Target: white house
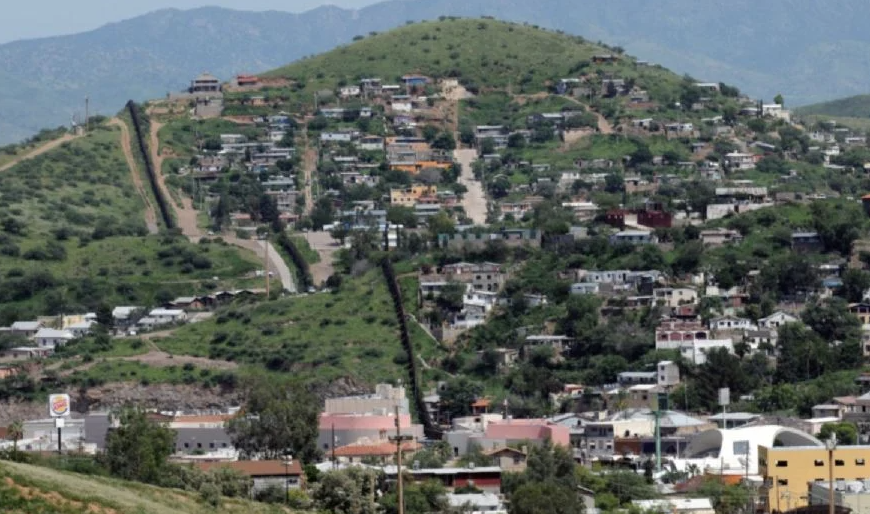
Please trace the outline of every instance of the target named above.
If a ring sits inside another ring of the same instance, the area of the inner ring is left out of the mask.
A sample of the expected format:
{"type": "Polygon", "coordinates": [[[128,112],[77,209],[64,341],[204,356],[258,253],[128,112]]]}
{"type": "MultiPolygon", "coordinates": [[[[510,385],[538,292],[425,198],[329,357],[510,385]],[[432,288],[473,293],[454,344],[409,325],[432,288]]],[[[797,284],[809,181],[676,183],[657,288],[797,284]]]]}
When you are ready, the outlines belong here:
{"type": "Polygon", "coordinates": [[[96,321],[91,320],[87,320],[81,322],[70,325],[66,328],[76,337],[83,337],[87,335],[91,332],[93,325],[97,325],[96,321]]]}
{"type": "Polygon", "coordinates": [[[500,514],[506,514],[507,510],[497,494],[484,492],[477,494],[447,494],[448,501],[451,507],[461,512],[475,514],[479,513],[500,514]]]}
{"type": "Polygon", "coordinates": [[[71,340],[75,339],[75,335],[69,330],[58,330],[47,328],[41,328],[36,334],[34,338],[38,347],[43,348],[53,348],[64,345],[71,340]]]}
{"type": "Polygon", "coordinates": [[[118,306],[113,309],[112,314],[114,321],[116,325],[125,326],[133,322],[133,318],[137,312],[143,308],[136,306],[118,306]]]}
{"type": "Polygon", "coordinates": [[[769,316],[758,320],[758,324],[759,328],[777,328],[785,324],[790,323],[799,322],[798,318],[782,311],[777,311],[769,316]]]}
{"type": "Polygon", "coordinates": [[[17,321],[12,324],[9,331],[14,335],[21,335],[29,338],[34,337],[37,332],[42,328],[42,322],[38,321],[17,321]]]}
{"type": "Polygon", "coordinates": [[[672,308],[676,308],[682,305],[698,303],[698,296],[697,291],[693,288],[655,288],[653,293],[656,303],[672,308]]]}
{"type": "Polygon", "coordinates": [[[723,348],[727,349],[732,354],[734,350],[733,340],[729,338],[724,339],[708,339],[710,340],[697,339],[689,341],[683,341],[680,345],[680,352],[682,357],[696,365],[700,365],[705,363],[707,359],[707,352],[714,349],[723,348]]]}
{"type": "Polygon", "coordinates": [[[726,316],[712,319],[709,323],[709,329],[716,331],[725,331],[756,330],[757,328],[755,324],[753,324],[751,319],[731,316],[726,316]]]}
{"type": "Polygon", "coordinates": [[[149,317],[157,321],[157,324],[166,324],[187,321],[187,315],[182,309],[171,309],[157,308],[149,312],[148,317],[149,317]]]}

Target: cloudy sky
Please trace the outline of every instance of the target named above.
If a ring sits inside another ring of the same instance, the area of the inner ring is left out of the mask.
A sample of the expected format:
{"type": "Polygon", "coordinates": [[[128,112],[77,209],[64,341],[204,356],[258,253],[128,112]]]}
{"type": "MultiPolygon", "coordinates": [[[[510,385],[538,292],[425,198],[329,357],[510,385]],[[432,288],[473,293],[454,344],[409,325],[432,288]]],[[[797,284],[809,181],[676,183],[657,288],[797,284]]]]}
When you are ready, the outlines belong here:
{"type": "Polygon", "coordinates": [[[149,0],[145,1],[125,0],[36,0],[27,2],[3,2],[3,15],[0,19],[0,43],[17,40],[81,32],[93,29],[110,22],[119,21],[159,9],[170,7],[186,9],[210,5],[247,10],[279,10],[293,12],[301,12],[325,4],[331,4],[349,8],[361,7],[375,2],[377,0],[149,0]]]}

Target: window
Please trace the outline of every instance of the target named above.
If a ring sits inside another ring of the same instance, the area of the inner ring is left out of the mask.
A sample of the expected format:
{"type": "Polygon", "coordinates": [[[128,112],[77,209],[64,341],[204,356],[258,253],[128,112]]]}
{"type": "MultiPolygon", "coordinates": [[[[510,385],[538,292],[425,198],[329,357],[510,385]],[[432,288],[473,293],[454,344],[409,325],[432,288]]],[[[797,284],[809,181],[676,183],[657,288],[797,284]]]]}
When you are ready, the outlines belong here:
{"type": "Polygon", "coordinates": [[[779,460],[775,461],[775,467],[788,467],[788,461],[784,460],[779,460]]]}
{"type": "Polygon", "coordinates": [[[189,448],[189,443],[185,442],[183,445],[185,449],[189,448]]]}
{"type": "Polygon", "coordinates": [[[787,486],[788,484],[788,479],[777,479],[777,484],[780,486],[787,486]]]}
{"type": "Polygon", "coordinates": [[[200,449],[202,448],[202,443],[197,443],[197,448],[200,449]]]}
{"type": "Polygon", "coordinates": [[[209,447],[210,449],[214,449],[215,447],[215,443],[211,442],[213,443],[209,443],[209,447]]]}
{"type": "Polygon", "coordinates": [[[815,461],[814,459],[814,464],[816,467],[820,467],[824,465],[824,461],[820,459],[816,459],[815,461]]]}
{"type": "Polygon", "coordinates": [[[855,465],[858,466],[864,466],[865,464],[865,459],[861,458],[855,460],[855,465]]]}
{"type": "Polygon", "coordinates": [[[844,461],[839,459],[835,460],[835,466],[844,466],[844,461]]]}

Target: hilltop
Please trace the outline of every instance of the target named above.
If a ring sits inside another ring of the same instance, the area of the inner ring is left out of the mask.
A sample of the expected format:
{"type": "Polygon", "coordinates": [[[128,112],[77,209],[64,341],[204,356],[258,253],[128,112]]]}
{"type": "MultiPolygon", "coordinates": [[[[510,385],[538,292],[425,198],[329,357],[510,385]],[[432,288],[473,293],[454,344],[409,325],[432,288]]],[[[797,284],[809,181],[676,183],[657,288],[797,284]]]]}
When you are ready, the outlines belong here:
{"type": "Polygon", "coordinates": [[[859,95],[843,98],[821,103],[809,105],[797,108],[795,112],[801,115],[816,115],[837,117],[870,118],[870,94],[867,95],[859,95]]]}
{"type": "Polygon", "coordinates": [[[83,111],[83,98],[90,95],[95,112],[112,112],[130,98],[145,101],[185,87],[193,76],[207,70],[226,80],[238,73],[256,73],[351,42],[352,37],[401,26],[408,20],[433,19],[445,15],[478,17],[488,15],[518,22],[526,22],[621,45],[634,54],[704,80],[720,79],[767,98],[781,92],[793,106],[866,91],[868,72],[863,58],[870,43],[861,21],[870,17],[870,5],[860,0],[841,1],[835,10],[822,0],[798,0],[760,5],[750,0],[728,2],[673,0],[638,5],[634,0],[576,3],[566,0],[548,0],[532,5],[518,0],[481,0],[472,2],[392,0],[354,11],[325,6],[302,14],[276,12],[255,13],[213,8],[159,11],[80,34],[0,44],[0,73],[4,86],[0,94],[0,144],[17,141],[45,127],[69,123],[70,115],[83,111]]]}
{"type": "Polygon", "coordinates": [[[69,513],[89,512],[96,514],[124,513],[149,514],[253,513],[259,514],[291,512],[283,507],[242,500],[223,498],[220,507],[215,507],[202,501],[197,494],[179,490],[165,489],[140,483],[59,471],[32,465],[3,461],[0,465],[0,497],[3,501],[3,511],[34,513],[40,512],[69,513]]]}

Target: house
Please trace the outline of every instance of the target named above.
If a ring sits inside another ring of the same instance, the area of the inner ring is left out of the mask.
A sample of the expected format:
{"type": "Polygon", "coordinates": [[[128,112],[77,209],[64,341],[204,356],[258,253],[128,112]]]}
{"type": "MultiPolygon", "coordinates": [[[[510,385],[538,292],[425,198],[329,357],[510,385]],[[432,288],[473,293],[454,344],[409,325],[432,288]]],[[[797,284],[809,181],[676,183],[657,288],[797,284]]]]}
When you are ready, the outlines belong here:
{"type": "Polygon", "coordinates": [[[621,372],[617,374],[617,381],[620,386],[625,387],[636,385],[642,385],[657,384],[657,372],[653,371],[649,372],[627,371],[625,372],[621,372]]]}
{"type": "Polygon", "coordinates": [[[664,512],[672,514],[716,514],[710,498],[674,498],[672,499],[650,500],[632,500],[632,506],[643,512],[664,512]]]}
{"type": "MultiPolygon", "coordinates": [[[[325,453],[330,453],[333,448],[355,444],[367,446],[378,445],[383,443],[390,444],[388,438],[396,433],[396,418],[393,414],[343,414],[321,413],[319,423],[318,447],[325,453]]],[[[421,425],[413,424],[410,415],[400,413],[398,418],[400,431],[404,435],[411,436],[413,441],[423,439],[423,429],[421,425]]],[[[348,460],[361,458],[365,452],[376,452],[377,449],[363,449],[357,448],[345,450],[348,460]]],[[[395,445],[392,445],[393,453],[395,453],[395,445]]]]}
{"type": "Polygon", "coordinates": [[[494,349],[478,351],[478,355],[483,359],[485,355],[489,355],[494,358],[497,368],[500,373],[504,373],[515,365],[519,358],[519,351],[515,349],[503,348],[494,348],[494,349]]]}
{"type": "Polygon", "coordinates": [[[204,306],[202,301],[200,298],[192,296],[185,297],[179,297],[167,303],[167,307],[182,310],[201,310],[204,306]]]}
{"type": "Polygon", "coordinates": [[[12,324],[9,331],[11,335],[24,336],[22,337],[33,338],[39,330],[43,327],[43,323],[39,321],[17,321],[12,324]]]}
{"type": "Polygon", "coordinates": [[[492,465],[500,467],[504,471],[520,472],[526,468],[527,451],[507,446],[503,446],[484,452],[484,454],[492,459],[492,465]]]}
{"type": "Polygon", "coordinates": [[[870,325],[870,303],[862,303],[849,304],[849,312],[856,317],[861,321],[862,325],[870,325]]]}
{"type": "Polygon", "coordinates": [[[390,189],[390,204],[408,207],[414,207],[421,198],[428,197],[433,197],[437,195],[437,186],[431,185],[415,185],[410,187],[401,189],[390,189]]]}
{"type": "Polygon", "coordinates": [[[462,283],[470,283],[473,289],[477,291],[496,292],[500,290],[507,277],[507,273],[502,269],[502,265],[495,263],[473,263],[462,262],[443,266],[440,273],[445,276],[450,280],[462,283]]]}
{"type": "Polygon", "coordinates": [[[505,229],[500,232],[494,233],[473,233],[461,231],[454,234],[438,234],[438,246],[441,248],[448,248],[454,250],[459,250],[464,248],[471,249],[484,249],[490,242],[501,241],[509,247],[515,247],[527,245],[533,247],[540,247],[542,235],[540,231],[533,229],[505,229]]]}
{"type": "Polygon", "coordinates": [[[591,282],[579,282],[571,285],[570,293],[573,295],[596,295],[600,292],[600,287],[599,283],[591,282]]]}
{"type": "MultiPolygon", "coordinates": [[[[441,483],[448,491],[472,486],[486,493],[497,494],[501,493],[502,470],[495,466],[471,466],[467,468],[446,467],[442,468],[424,468],[418,469],[403,467],[403,474],[409,476],[415,483],[423,483],[434,481],[441,483]]],[[[398,473],[397,466],[385,466],[383,469],[388,481],[395,481],[398,473]]]]}
{"type": "Polygon", "coordinates": [[[183,310],[177,309],[170,309],[158,308],[152,310],[148,313],[148,317],[156,321],[158,325],[182,322],[187,320],[187,315],[183,310]]]}
{"type": "Polygon", "coordinates": [[[561,335],[530,335],[525,338],[525,343],[524,350],[528,351],[533,348],[545,347],[547,346],[551,347],[556,355],[561,355],[570,345],[573,341],[573,339],[567,336],[561,335]]]}
{"type": "Polygon", "coordinates": [[[724,157],[726,166],[731,169],[742,170],[750,170],[755,168],[755,157],[751,154],[737,152],[733,152],[725,155],[724,157]]]}
{"type": "Polygon", "coordinates": [[[203,73],[190,82],[191,84],[189,90],[190,93],[219,93],[221,89],[220,80],[208,73],[203,73]]]}
{"type": "Polygon", "coordinates": [[[686,360],[692,362],[696,365],[704,364],[707,360],[706,355],[709,351],[722,348],[726,349],[730,353],[734,352],[733,340],[729,338],[724,339],[708,340],[700,340],[684,341],[680,344],[679,348],[681,356],[686,360]]]}
{"type": "Polygon", "coordinates": [[[66,327],[66,330],[70,331],[75,338],[84,337],[91,333],[92,327],[98,323],[93,320],[86,320],[71,324],[66,327]]]}
{"type": "Polygon", "coordinates": [[[822,250],[824,246],[820,236],[817,232],[796,231],[791,234],[791,246],[793,250],[801,252],[812,252],[822,250]]]}
{"type": "Polygon", "coordinates": [[[701,230],[699,237],[702,243],[706,246],[721,246],[727,244],[738,244],[743,241],[743,236],[738,232],[739,231],[721,228],[716,229],[701,230]]]}
{"type": "Polygon", "coordinates": [[[709,328],[714,331],[718,332],[723,331],[736,331],[757,330],[756,326],[751,319],[731,316],[725,316],[712,319],[709,323],[709,328]]]}
{"type": "MultiPolygon", "coordinates": [[[[382,465],[392,463],[396,456],[396,445],[388,441],[372,444],[361,442],[337,447],[332,451],[330,455],[334,455],[338,462],[351,464],[377,462],[382,465]]],[[[422,445],[415,441],[402,442],[402,449],[403,459],[411,459],[414,453],[420,449],[422,445]]]]}
{"type": "Polygon", "coordinates": [[[680,345],[683,341],[689,341],[697,339],[706,340],[710,338],[708,329],[699,322],[693,321],[665,320],[655,329],[656,349],[679,349],[680,345]]]}
{"type": "Polygon", "coordinates": [[[376,384],[374,394],[333,398],[326,398],[324,412],[328,414],[353,414],[358,415],[375,414],[379,412],[393,412],[398,407],[400,414],[408,414],[410,410],[405,388],[401,386],[395,387],[389,384],[376,384]]]}
{"type": "Polygon", "coordinates": [[[472,514],[507,514],[507,509],[497,493],[473,493],[469,494],[448,494],[447,499],[449,506],[457,512],[468,512],[472,514]]]}
{"type": "Polygon", "coordinates": [[[672,308],[676,308],[682,305],[691,304],[696,304],[698,301],[698,294],[695,289],[686,287],[682,288],[655,288],[652,293],[657,304],[672,308]]]}
{"type": "Polygon", "coordinates": [[[609,239],[611,244],[627,244],[632,245],[655,244],[659,241],[657,238],[652,232],[635,230],[624,230],[611,235],[609,239]]]}
{"type": "Polygon", "coordinates": [[[277,460],[263,460],[258,461],[212,462],[195,462],[194,466],[202,471],[207,472],[219,469],[228,469],[249,477],[253,480],[253,486],[252,493],[256,493],[271,487],[278,487],[282,490],[291,489],[300,489],[304,481],[304,472],[298,460],[285,461],[277,460]]]}
{"type": "Polygon", "coordinates": [[[750,349],[754,352],[764,348],[770,353],[776,346],[778,338],[778,331],[774,328],[760,328],[755,330],[748,330],[744,333],[743,342],[749,345],[750,349]]]}
{"type": "Polygon", "coordinates": [[[8,358],[13,360],[42,358],[46,357],[52,353],[53,348],[46,347],[42,348],[36,347],[14,347],[3,352],[0,357],[8,358]]]}
{"type": "Polygon", "coordinates": [[[38,347],[43,348],[53,348],[64,345],[75,338],[75,336],[70,330],[58,330],[47,328],[42,328],[35,334],[34,339],[38,347]]]}
{"type": "Polygon", "coordinates": [[[798,318],[782,311],[777,311],[769,316],[758,319],[758,324],[759,328],[775,329],[787,323],[794,323],[799,321],[798,318]]]}

